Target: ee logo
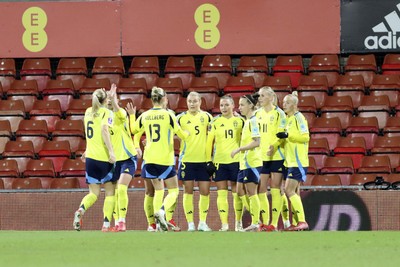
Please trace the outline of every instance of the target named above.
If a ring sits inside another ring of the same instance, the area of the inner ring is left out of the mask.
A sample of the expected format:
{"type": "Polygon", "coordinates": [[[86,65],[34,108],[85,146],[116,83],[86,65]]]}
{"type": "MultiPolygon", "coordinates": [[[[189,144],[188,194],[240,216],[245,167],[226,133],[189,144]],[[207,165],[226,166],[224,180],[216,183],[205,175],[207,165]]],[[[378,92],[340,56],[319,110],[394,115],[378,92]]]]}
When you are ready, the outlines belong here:
{"type": "Polygon", "coordinates": [[[47,23],[47,16],[44,10],[39,7],[30,7],[23,13],[22,18],[22,23],[25,29],[22,37],[22,41],[24,46],[28,51],[33,52],[39,52],[45,48],[47,44],[48,40],[47,34],[45,30],[47,23]]]}
{"type": "Polygon", "coordinates": [[[198,26],[195,32],[195,40],[198,46],[204,49],[211,49],[215,47],[219,43],[220,39],[220,34],[219,30],[217,26],[220,20],[220,14],[218,9],[214,5],[210,4],[203,4],[196,9],[194,18],[197,25],[198,26]]]}

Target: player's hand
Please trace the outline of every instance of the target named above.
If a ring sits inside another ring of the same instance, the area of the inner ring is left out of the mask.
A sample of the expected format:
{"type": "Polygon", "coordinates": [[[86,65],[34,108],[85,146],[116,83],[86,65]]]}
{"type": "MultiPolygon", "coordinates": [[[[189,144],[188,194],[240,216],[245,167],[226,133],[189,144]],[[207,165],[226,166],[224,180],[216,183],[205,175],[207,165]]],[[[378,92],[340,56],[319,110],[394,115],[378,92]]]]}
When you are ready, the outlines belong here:
{"type": "Polygon", "coordinates": [[[231,157],[234,158],[234,156],[240,152],[240,148],[236,149],[231,152],[231,157]]]}
{"type": "Polygon", "coordinates": [[[274,146],[272,145],[270,145],[268,150],[266,154],[268,155],[266,156],[272,156],[274,153],[274,146]]]}
{"type": "Polygon", "coordinates": [[[111,98],[116,98],[116,93],[117,87],[115,83],[114,82],[111,86],[110,91],[108,93],[111,98]]]}
{"type": "Polygon", "coordinates": [[[144,139],[140,142],[142,142],[143,147],[147,147],[146,146],[147,141],[146,140],[148,139],[144,139]]]}
{"type": "Polygon", "coordinates": [[[136,148],[137,156],[138,159],[142,158],[142,150],[140,148],[136,148]]]}
{"type": "Polygon", "coordinates": [[[215,174],[216,168],[213,162],[211,161],[207,162],[207,164],[206,169],[209,176],[213,176],[214,172],[215,174]]]}
{"type": "Polygon", "coordinates": [[[275,135],[280,139],[284,139],[288,138],[288,133],[286,132],[280,132],[275,135]]]}
{"type": "Polygon", "coordinates": [[[126,107],[126,111],[127,111],[129,115],[135,115],[136,113],[136,106],[133,106],[133,104],[129,102],[126,107]]]}
{"type": "Polygon", "coordinates": [[[111,163],[113,164],[117,161],[116,160],[115,156],[113,152],[110,152],[109,157],[109,163],[111,163]]]}

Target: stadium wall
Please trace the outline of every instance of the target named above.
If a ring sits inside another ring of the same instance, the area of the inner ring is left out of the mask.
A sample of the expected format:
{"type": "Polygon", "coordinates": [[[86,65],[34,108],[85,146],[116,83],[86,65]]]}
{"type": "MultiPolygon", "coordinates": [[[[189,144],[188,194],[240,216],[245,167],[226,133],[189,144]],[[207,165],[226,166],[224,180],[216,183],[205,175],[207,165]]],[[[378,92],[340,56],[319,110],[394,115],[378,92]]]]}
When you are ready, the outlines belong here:
{"type": "MultiPolygon", "coordinates": [[[[398,191],[303,191],[302,195],[307,219],[311,229],[316,230],[400,230],[400,195],[398,191]]],[[[0,192],[0,230],[72,230],[72,221],[74,212],[77,208],[82,198],[87,193],[82,191],[50,191],[46,192],[0,192]]],[[[148,228],[143,209],[144,190],[139,191],[129,191],[129,207],[127,219],[127,228],[131,230],[144,230],[148,228]]],[[[102,208],[104,197],[103,195],[92,208],[85,215],[82,230],[100,230],[102,225],[102,208]]],[[[211,195],[208,223],[212,229],[216,230],[220,228],[220,222],[216,206],[216,199],[217,195],[214,190],[211,195]]],[[[185,230],[187,226],[182,207],[182,192],[174,216],[175,221],[185,230]]],[[[230,196],[230,215],[229,220],[231,229],[234,229],[233,222],[234,222],[232,200],[230,196]]],[[[250,216],[247,212],[244,217],[244,224],[250,223],[250,216]]],[[[196,204],[199,196],[196,192],[194,200],[196,204]]],[[[199,220],[195,211],[195,223],[199,220]]]]}

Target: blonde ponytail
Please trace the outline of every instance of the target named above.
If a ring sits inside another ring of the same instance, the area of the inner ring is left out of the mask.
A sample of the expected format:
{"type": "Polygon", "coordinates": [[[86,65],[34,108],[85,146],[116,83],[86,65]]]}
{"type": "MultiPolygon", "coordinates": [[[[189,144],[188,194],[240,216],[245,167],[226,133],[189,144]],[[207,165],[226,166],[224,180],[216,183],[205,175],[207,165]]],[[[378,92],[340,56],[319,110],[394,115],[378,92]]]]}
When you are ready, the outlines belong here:
{"type": "Polygon", "coordinates": [[[93,92],[92,97],[92,112],[95,113],[97,112],[106,99],[107,97],[107,95],[104,89],[97,89],[93,92]]]}

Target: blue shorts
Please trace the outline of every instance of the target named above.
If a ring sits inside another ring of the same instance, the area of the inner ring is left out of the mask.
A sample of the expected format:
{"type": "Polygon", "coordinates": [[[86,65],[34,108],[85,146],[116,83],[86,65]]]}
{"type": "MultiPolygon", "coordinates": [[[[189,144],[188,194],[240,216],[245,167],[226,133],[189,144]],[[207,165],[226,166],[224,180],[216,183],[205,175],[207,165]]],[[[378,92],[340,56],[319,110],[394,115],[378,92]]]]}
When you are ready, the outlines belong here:
{"type": "Polygon", "coordinates": [[[239,171],[239,163],[237,162],[233,163],[225,164],[216,164],[216,171],[213,179],[215,182],[224,181],[229,181],[236,182],[237,180],[238,175],[239,171]]]}
{"type": "Polygon", "coordinates": [[[178,174],[179,180],[186,181],[211,181],[210,178],[209,174],[207,172],[207,163],[190,163],[180,162],[179,167],[178,174]]]}
{"type": "Polygon", "coordinates": [[[121,174],[123,173],[131,175],[133,177],[137,168],[137,158],[136,156],[126,160],[118,161],[116,163],[114,174],[115,178],[112,178],[117,180],[119,179],[121,174]]]}
{"type": "Polygon", "coordinates": [[[284,160],[277,160],[273,161],[263,161],[263,165],[261,170],[261,174],[280,173],[284,173],[285,168],[284,165],[284,160]]]}
{"type": "Polygon", "coordinates": [[[258,184],[260,179],[260,172],[262,167],[257,167],[255,168],[249,168],[244,170],[240,170],[238,174],[238,177],[237,182],[244,183],[248,183],[252,182],[253,183],[258,184]]]}
{"type": "Polygon", "coordinates": [[[307,177],[306,178],[307,171],[307,167],[289,167],[288,169],[286,178],[288,179],[292,179],[296,180],[300,182],[305,182],[307,177]]]}
{"type": "Polygon", "coordinates": [[[108,162],[100,161],[89,158],[86,158],[85,162],[86,170],[86,183],[89,184],[103,184],[107,182],[114,182],[116,181],[114,176],[113,175],[115,165],[108,162]]]}
{"type": "Polygon", "coordinates": [[[175,167],[174,165],[170,166],[154,164],[148,164],[144,163],[142,168],[141,175],[144,178],[150,179],[154,179],[158,178],[164,180],[175,176],[176,174],[175,167]]]}

